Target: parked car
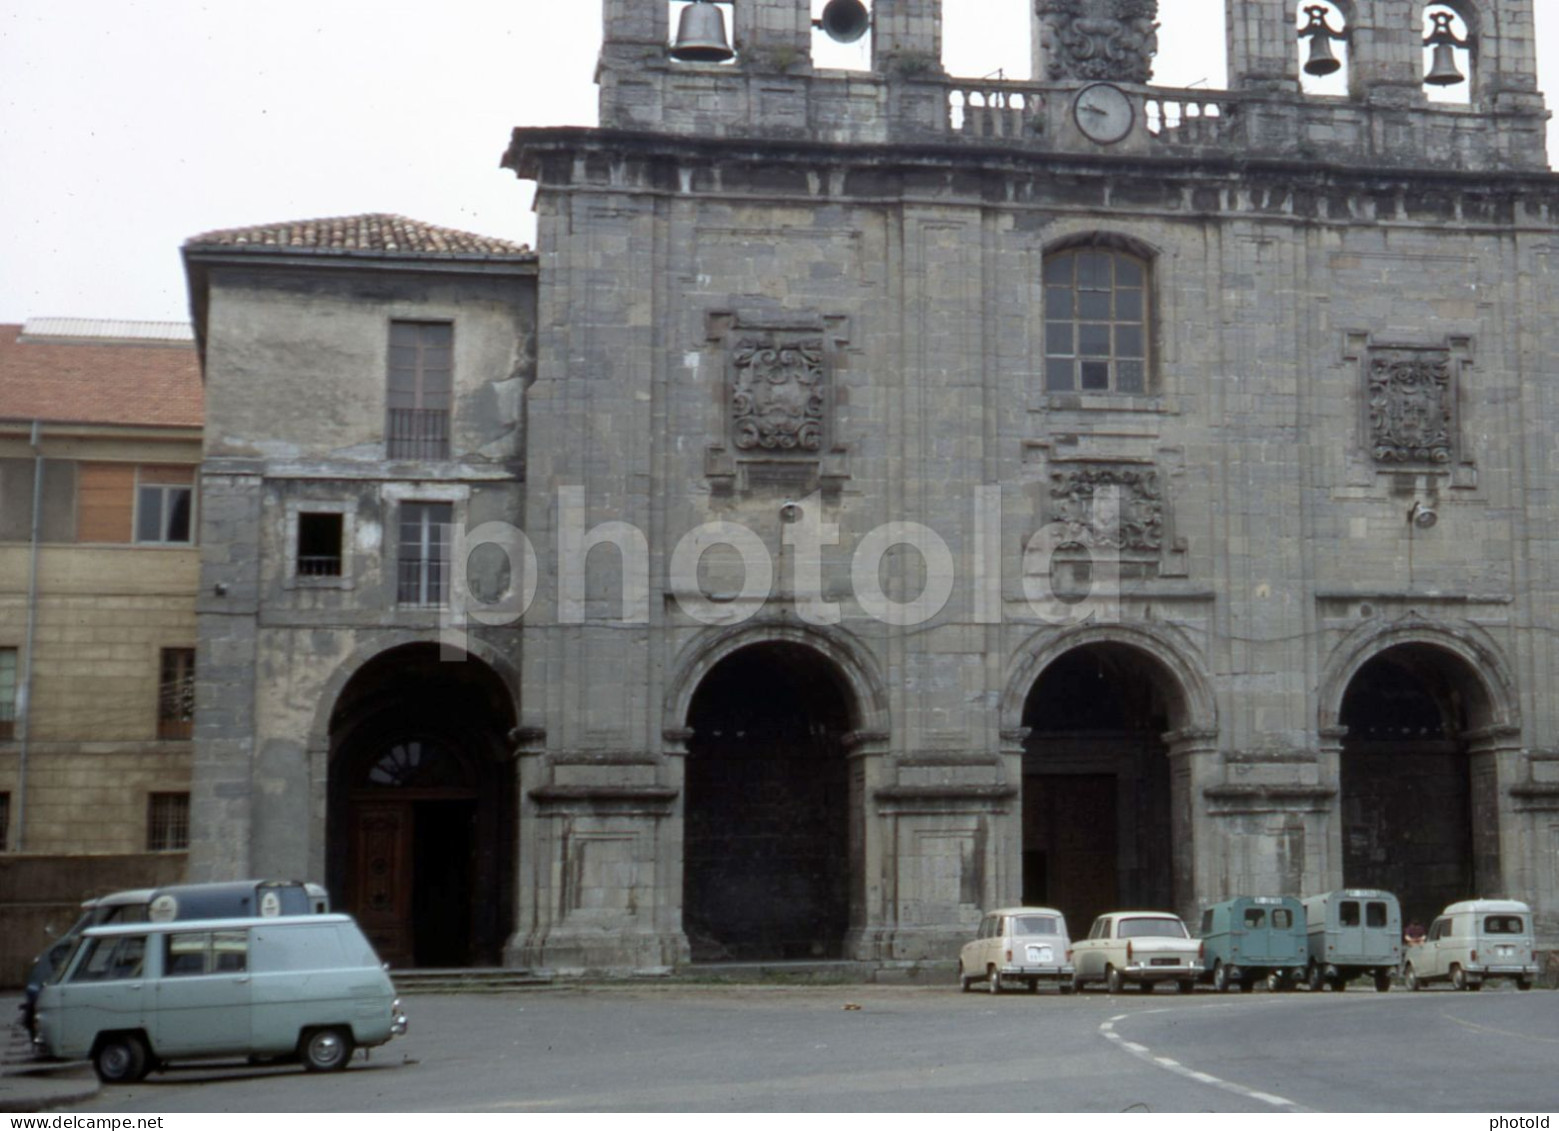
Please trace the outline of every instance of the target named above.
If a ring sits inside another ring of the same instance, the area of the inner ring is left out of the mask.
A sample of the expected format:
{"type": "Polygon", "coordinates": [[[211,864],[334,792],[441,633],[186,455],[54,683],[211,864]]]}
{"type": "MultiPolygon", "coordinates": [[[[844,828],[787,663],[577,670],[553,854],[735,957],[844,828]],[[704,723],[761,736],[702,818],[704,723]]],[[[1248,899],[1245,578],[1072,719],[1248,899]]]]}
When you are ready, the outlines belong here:
{"type": "Polygon", "coordinates": [[[964,945],[960,953],[959,976],[962,989],[968,993],[976,982],[984,982],[991,993],[999,993],[1003,988],[1016,983],[1026,984],[1030,992],[1036,992],[1042,982],[1054,983],[1064,993],[1071,993],[1073,969],[1070,959],[1070,943],[1064,916],[1059,910],[1040,907],[1014,907],[988,912],[983,916],[976,939],[964,945]]]}
{"type": "Polygon", "coordinates": [[[1355,977],[1370,976],[1378,992],[1389,991],[1394,972],[1399,968],[1402,954],[1402,926],[1399,902],[1392,893],[1373,889],[1347,889],[1304,898],[1303,905],[1307,924],[1308,958],[1306,980],[1309,989],[1318,991],[1327,986],[1339,992],[1355,977]]]}
{"type": "Polygon", "coordinates": [[[326,888],[312,882],[252,880],[174,885],[156,888],[122,890],[83,902],[79,919],[36,958],[28,974],[21,1008],[28,1035],[34,1034],[34,1009],[39,992],[68,955],[83,932],[90,927],[118,923],[290,915],[329,912],[330,902],[326,888]]]}
{"type": "Polygon", "coordinates": [[[1305,910],[1299,900],[1291,897],[1273,896],[1246,897],[1221,902],[1204,909],[1199,932],[1204,948],[1205,979],[1210,980],[1217,991],[1224,992],[1237,986],[1241,992],[1250,992],[1258,979],[1266,979],[1268,990],[1285,990],[1306,977],[1308,960],[1305,910]]]}
{"type": "Polygon", "coordinates": [[[224,1057],[299,1059],[311,1072],[343,1069],[355,1048],[379,1045],[406,1031],[407,1023],[386,971],[354,921],[346,915],[330,914],[256,919],[230,919],[92,927],[84,932],[58,977],[44,987],[38,999],[36,1044],[47,1056],[90,1059],[104,1082],[134,1082],[154,1067],[176,1061],[224,1057]]]}
{"type": "Polygon", "coordinates": [[[1511,978],[1520,990],[1530,990],[1539,971],[1534,957],[1531,910],[1527,904],[1513,900],[1476,900],[1453,903],[1433,922],[1423,943],[1405,949],[1402,968],[1404,984],[1412,991],[1434,981],[1446,980],[1458,990],[1478,990],[1490,978],[1511,978]]]}
{"type": "Polygon", "coordinates": [[[1086,939],[1074,943],[1072,955],[1075,971],[1072,984],[1078,989],[1092,981],[1103,981],[1109,993],[1118,993],[1127,982],[1136,983],[1143,992],[1151,992],[1158,982],[1175,981],[1179,992],[1190,993],[1203,971],[1203,944],[1191,936],[1182,921],[1172,913],[1123,910],[1102,915],[1095,920],[1086,939]]]}

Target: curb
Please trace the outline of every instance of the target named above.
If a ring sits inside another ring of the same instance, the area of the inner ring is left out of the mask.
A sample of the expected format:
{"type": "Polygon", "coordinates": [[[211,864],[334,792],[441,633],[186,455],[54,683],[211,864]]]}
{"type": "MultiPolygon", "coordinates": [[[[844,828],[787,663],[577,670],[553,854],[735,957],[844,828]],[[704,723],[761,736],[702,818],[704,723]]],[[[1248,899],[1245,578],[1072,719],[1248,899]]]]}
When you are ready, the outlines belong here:
{"type": "Polygon", "coordinates": [[[69,1062],[60,1064],[24,1065],[7,1066],[0,1074],[0,1113],[22,1113],[43,1111],[89,1099],[97,1095],[101,1085],[92,1069],[83,1062],[69,1062]]]}

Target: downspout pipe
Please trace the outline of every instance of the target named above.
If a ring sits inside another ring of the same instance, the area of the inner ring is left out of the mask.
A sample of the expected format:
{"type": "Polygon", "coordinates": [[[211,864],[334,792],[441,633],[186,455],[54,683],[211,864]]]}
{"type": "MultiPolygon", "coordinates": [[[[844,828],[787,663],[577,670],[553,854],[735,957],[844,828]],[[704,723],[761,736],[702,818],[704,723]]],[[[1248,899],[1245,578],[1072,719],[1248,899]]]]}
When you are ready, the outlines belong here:
{"type": "Polygon", "coordinates": [[[15,848],[17,852],[24,851],[26,840],[26,813],[32,680],[39,597],[39,565],[42,519],[42,504],[45,462],[41,445],[42,422],[33,420],[30,443],[34,453],[33,497],[32,501],[27,616],[21,678],[17,694],[17,730],[19,758],[15,848]]]}

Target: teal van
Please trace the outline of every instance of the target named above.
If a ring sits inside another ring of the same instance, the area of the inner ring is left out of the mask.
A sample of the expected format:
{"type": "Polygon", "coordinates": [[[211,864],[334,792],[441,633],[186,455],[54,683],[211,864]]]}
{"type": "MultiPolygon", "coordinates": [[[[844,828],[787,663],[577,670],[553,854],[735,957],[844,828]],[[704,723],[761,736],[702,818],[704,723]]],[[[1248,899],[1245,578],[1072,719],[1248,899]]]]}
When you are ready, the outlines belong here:
{"type": "Polygon", "coordinates": [[[1360,976],[1370,976],[1377,991],[1388,992],[1402,959],[1402,925],[1399,901],[1391,892],[1374,889],[1345,889],[1303,899],[1307,922],[1308,948],[1307,985],[1317,991],[1327,987],[1341,992],[1349,981],[1360,976]]]}
{"type": "Polygon", "coordinates": [[[1221,993],[1237,986],[1243,992],[1250,992],[1257,979],[1265,979],[1269,990],[1286,990],[1305,977],[1308,959],[1305,909],[1298,899],[1284,896],[1243,896],[1215,904],[1203,910],[1200,927],[1207,971],[1203,976],[1221,993]]]}
{"type": "Polygon", "coordinates": [[[299,1060],[310,1072],[343,1069],[355,1048],[377,1046],[406,1031],[407,1023],[387,973],[364,935],[348,915],[316,915],[136,923],[87,928],[56,978],[42,988],[37,1005],[35,1043],[45,1055],[68,1059],[89,1058],[103,1082],[134,1083],[155,1067],[173,1062],[218,1058],[299,1060]]]}

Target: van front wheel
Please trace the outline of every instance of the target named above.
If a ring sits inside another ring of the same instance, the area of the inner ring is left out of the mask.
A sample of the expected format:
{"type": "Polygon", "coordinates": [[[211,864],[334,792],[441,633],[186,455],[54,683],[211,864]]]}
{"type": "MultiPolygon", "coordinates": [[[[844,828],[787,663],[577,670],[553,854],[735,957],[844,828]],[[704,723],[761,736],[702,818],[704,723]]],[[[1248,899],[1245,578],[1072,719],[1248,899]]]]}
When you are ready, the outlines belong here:
{"type": "Polygon", "coordinates": [[[141,1080],[148,1072],[151,1065],[149,1053],[145,1043],[137,1034],[112,1034],[102,1038],[93,1056],[93,1065],[98,1078],[105,1083],[131,1083],[141,1080]]]}
{"type": "Polygon", "coordinates": [[[353,1042],[349,1032],[343,1028],[334,1027],[314,1030],[305,1034],[301,1043],[300,1055],[306,1069],[313,1072],[337,1071],[345,1067],[353,1052],[353,1042]]]}

